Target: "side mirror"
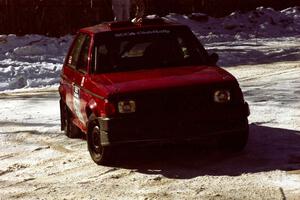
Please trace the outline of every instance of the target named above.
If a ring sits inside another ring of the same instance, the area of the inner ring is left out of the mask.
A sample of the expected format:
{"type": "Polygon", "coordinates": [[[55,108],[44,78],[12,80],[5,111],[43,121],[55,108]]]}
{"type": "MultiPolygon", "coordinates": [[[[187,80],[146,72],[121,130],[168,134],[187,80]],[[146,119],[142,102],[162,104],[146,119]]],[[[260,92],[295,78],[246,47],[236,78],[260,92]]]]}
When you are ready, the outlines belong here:
{"type": "Polygon", "coordinates": [[[217,63],[219,59],[219,55],[216,53],[211,53],[213,54],[209,55],[209,63],[215,65],[217,64],[215,63],[217,63]]]}

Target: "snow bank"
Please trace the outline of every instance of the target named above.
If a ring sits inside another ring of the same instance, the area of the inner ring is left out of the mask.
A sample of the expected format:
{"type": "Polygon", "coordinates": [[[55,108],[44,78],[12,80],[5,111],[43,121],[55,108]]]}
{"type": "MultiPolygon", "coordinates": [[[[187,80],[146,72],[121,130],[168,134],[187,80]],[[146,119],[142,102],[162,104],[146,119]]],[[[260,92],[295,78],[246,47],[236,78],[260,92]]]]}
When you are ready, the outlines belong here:
{"type": "Polygon", "coordinates": [[[59,38],[51,38],[39,35],[27,35],[22,37],[18,37],[14,35],[0,35],[0,91],[7,90],[11,90],[21,88],[27,88],[48,86],[57,84],[59,81],[59,76],[65,55],[70,44],[72,36],[67,36],[59,38]]]}
{"type": "MultiPolygon", "coordinates": [[[[300,7],[289,8],[281,11],[276,11],[271,8],[266,8],[260,7],[253,11],[245,13],[235,12],[228,16],[220,19],[208,17],[208,19],[201,22],[190,19],[188,16],[173,14],[168,15],[167,18],[190,26],[193,31],[210,52],[214,51],[220,54],[220,66],[232,66],[242,64],[251,64],[259,60],[263,62],[271,62],[276,61],[300,59],[300,7]],[[278,42],[274,42],[274,36],[278,42]]],[[[18,37],[14,35],[0,35],[0,91],[13,90],[20,88],[30,88],[50,86],[57,86],[60,78],[59,76],[65,56],[72,40],[72,36],[67,36],[59,38],[51,38],[39,35],[27,35],[22,37],[18,37]]]]}
{"type": "Polygon", "coordinates": [[[215,18],[209,17],[207,21],[199,22],[189,19],[189,17],[175,14],[171,14],[167,16],[167,18],[187,25],[191,28],[200,39],[204,43],[229,41],[258,38],[262,38],[296,36],[300,36],[300,7],[296,7],[290,8],[280,11],[276,11],[271,8],[266,8],[260,7],[255,10],[250,12],[245,13],[239,12],[234,12],[230,15],[224,18],[215,18]]]}

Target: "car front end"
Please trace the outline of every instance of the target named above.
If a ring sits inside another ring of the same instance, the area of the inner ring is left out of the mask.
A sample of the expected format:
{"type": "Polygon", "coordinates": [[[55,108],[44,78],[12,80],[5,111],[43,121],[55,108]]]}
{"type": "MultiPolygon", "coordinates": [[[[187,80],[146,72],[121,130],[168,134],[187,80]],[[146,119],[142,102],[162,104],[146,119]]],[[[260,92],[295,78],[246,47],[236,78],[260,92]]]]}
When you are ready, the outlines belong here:
{"type": "MultiPolygon", "coordinates": [[[[240,87],[234,78],[230,76],[229,80],[224,81],[223,78],[230,75],[226,73],[219,81],[199,81],[200,79],[196,83],[191,74],[179,75],[170,79],[169,76],[153,78],[145,82],[140,80],[131,80],[127,82],[112,84],[116,91],[114,95],[107,100],[109,110],[108,114],[104,114],[98,118],[101,130],[101,139],[102,145],[106,146],[124,144],[165,143],[172,143],[199,142],[206,140],[217,140],[224,137],[247,132],[248,128],[248,123],[247,118],[250,113],[248,104],[244,100],[240,87]],[[158,81],[157,88],[155,86],[158,81]]],[[[199,71],[194,71],[194,74],[201,73],[199,71]]],[[[202,70],[207,70],[207,68],[202,68],[202,70]]],[[[172,74],[171,69],[168,73],[172,74]]]]}

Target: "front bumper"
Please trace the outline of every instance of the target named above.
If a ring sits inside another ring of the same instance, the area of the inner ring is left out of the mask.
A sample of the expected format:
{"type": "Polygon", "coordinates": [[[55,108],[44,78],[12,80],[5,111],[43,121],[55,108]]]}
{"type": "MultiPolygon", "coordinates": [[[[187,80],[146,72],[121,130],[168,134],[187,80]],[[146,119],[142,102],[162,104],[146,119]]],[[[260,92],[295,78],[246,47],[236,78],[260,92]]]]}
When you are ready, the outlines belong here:
{"type": "Polygon", "coordinates": [[[179,115],[172,113],[159,113],[159,115],[137,116],[139,115],[126,115],[116,118],[98,118],[101,129],[101,142],[103,146],[127,144],[170,143],[175,143],[198,142],[223,137],[226,135],[240,134],[248,130],[248,122],[247,118],[250,113],[248,104],[246,103],[241,105],[227,108],[205,108],[200,112],[198,111],[194,113],[191,112],[179,115]]]}

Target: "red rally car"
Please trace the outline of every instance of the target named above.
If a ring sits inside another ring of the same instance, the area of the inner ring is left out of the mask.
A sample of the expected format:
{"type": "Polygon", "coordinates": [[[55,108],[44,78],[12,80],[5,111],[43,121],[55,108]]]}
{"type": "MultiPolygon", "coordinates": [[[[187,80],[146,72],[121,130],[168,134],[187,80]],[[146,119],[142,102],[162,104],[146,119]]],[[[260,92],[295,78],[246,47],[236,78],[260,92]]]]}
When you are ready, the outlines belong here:
{"type": "Polygon", "coordinates": [[[223,69],[216,66],[218,58],[217,54],[209,55],[188,27],[163,19],[146,19],[139,23],[123,22],[116,22],[106,23],[82,29],[77,34],[66,57],[62,71],[59,91],[60,95],[61,127],[69,138],[80,137],[81,134],[86,134],[88,149],[93,160],[98,164],[105,164],[113,160],[113,148],[118,145],[177,143],[199,142],[205,140],[216,140],[225,147],[238,151],[243,149],[247,142],[249,129],[248,123],[249,107],[245,101],[237,80],[229,73],[223,69]]]}

